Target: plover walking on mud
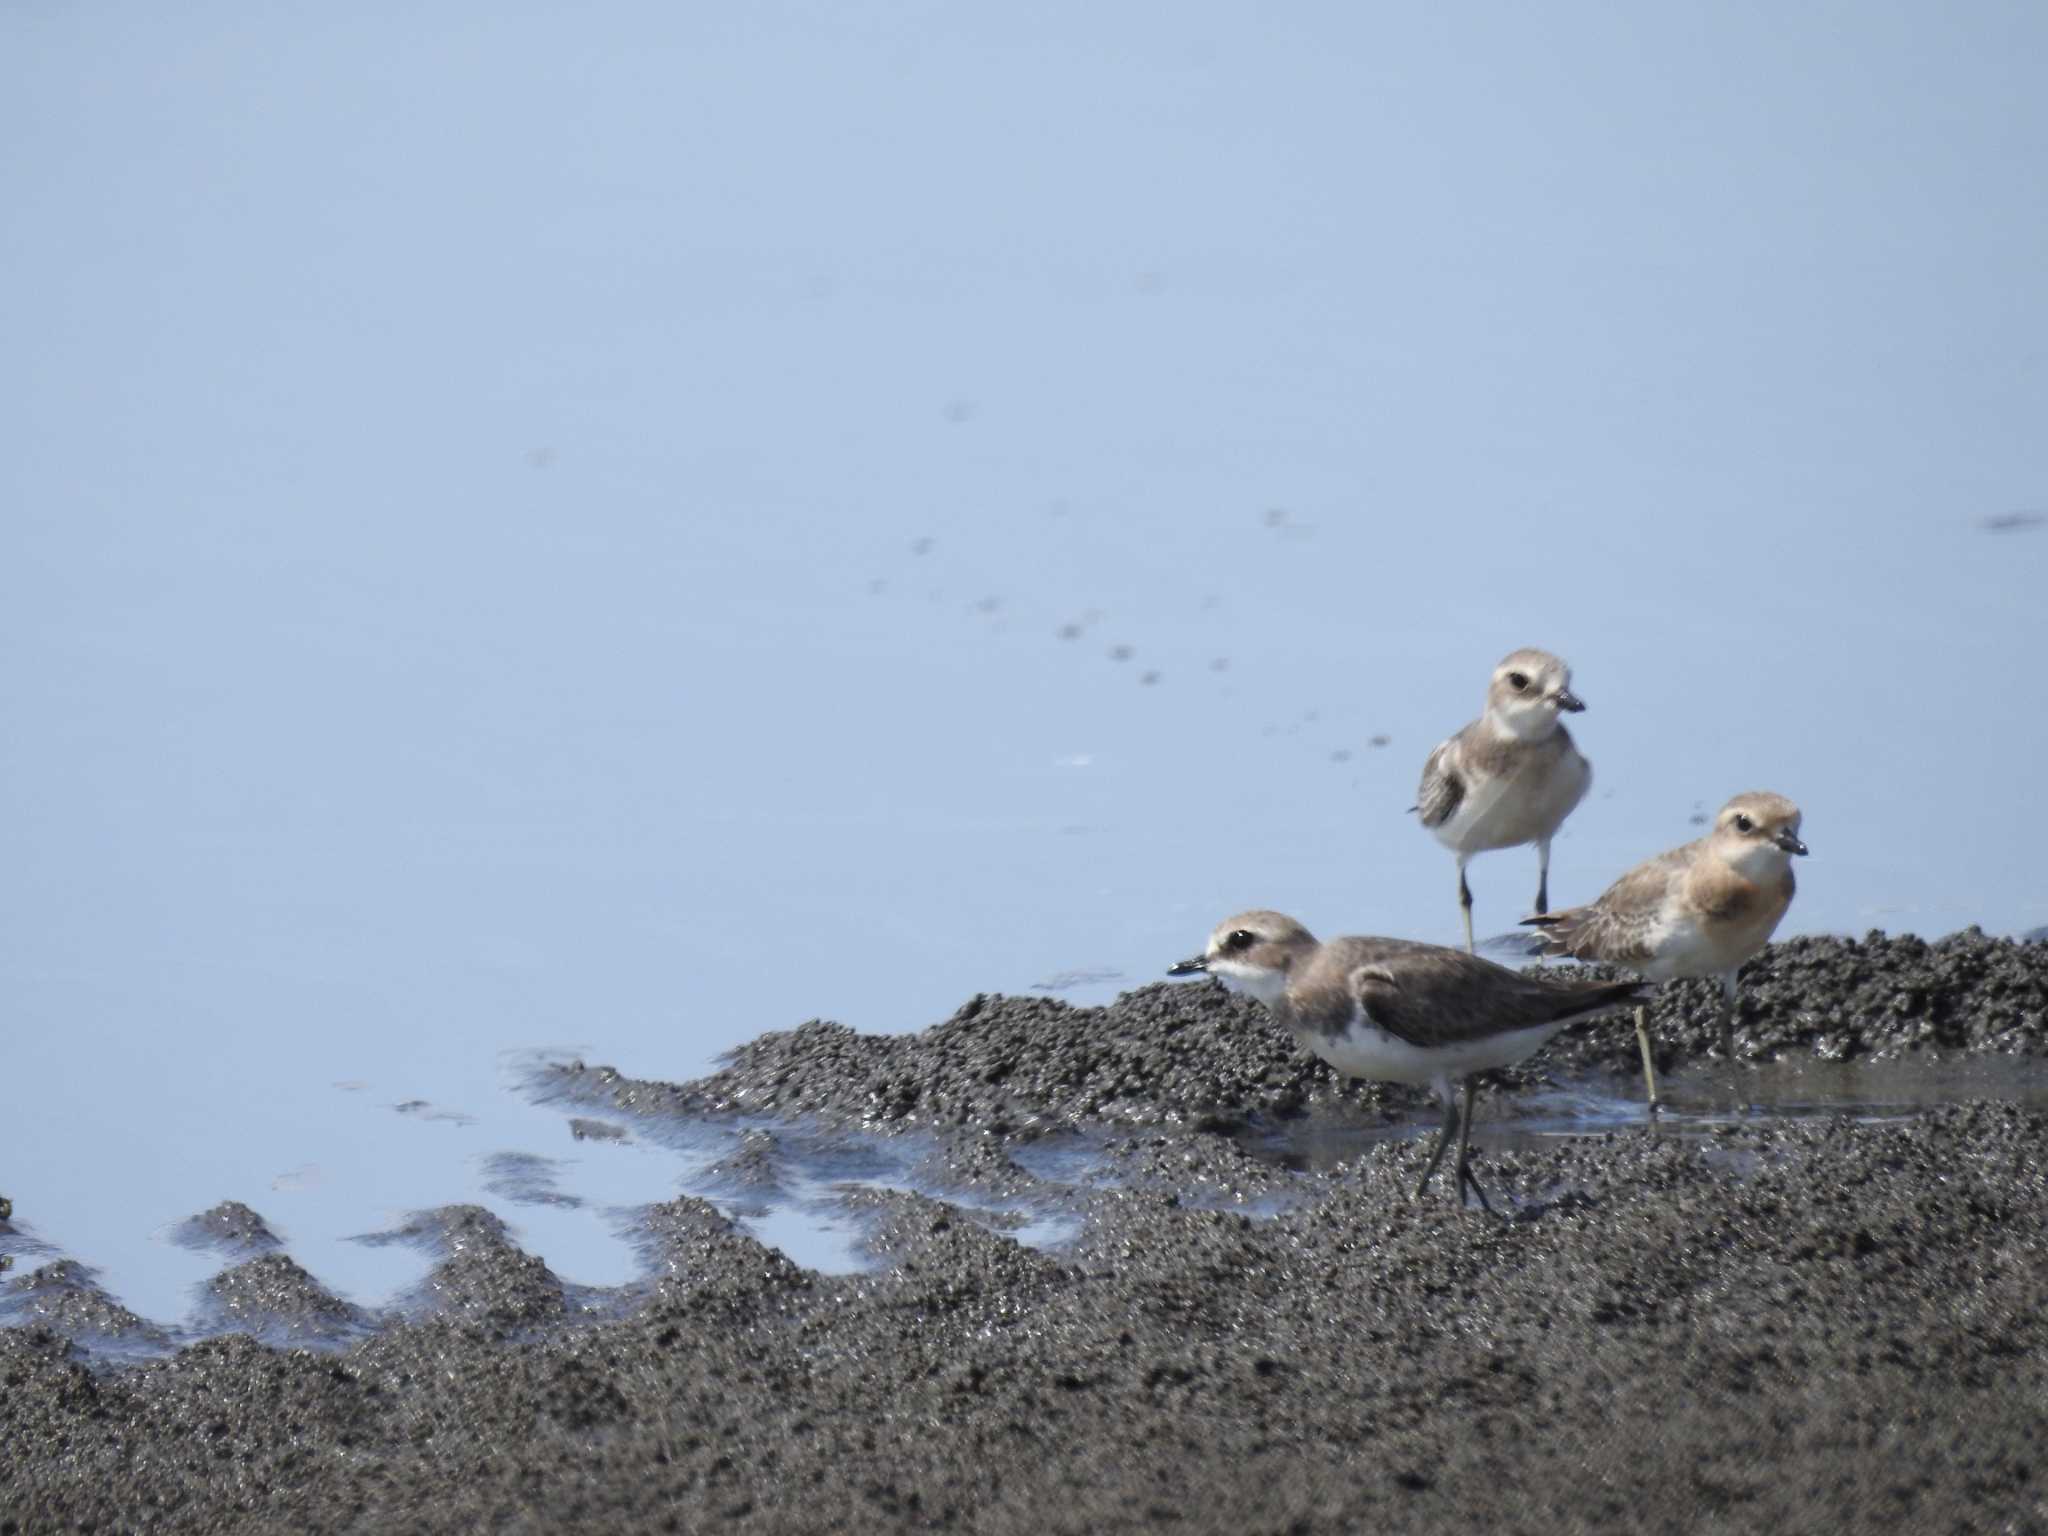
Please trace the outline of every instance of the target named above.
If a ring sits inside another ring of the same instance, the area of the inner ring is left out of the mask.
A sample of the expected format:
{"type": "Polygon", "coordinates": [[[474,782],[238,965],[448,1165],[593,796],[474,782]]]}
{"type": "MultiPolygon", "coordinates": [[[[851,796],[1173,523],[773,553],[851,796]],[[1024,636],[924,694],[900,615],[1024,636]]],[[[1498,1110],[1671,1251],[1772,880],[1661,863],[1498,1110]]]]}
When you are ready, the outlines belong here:
{"type": "Polygon", "coordinates": [[[1636,995],[1644,983],[1559,983],[1528,976],[1456,949],[1396,939],[1346,936],[1321,944],[1296,920],[1272,911],[1252,909],[1217,926],[1203,954],[1170,967],[1169,976],[1207,974],[1258,999],[1304,1048],[1345,1075],[1432,1087],[1445,1117],[1415,1197],[1420,1198],[1455,1134],[1459,1203],[1468,1187],[1489,1212],[1491,1208],[1468,1164],[1468,1142],[1477,1072],[1517,1062],[1536,1050],[1566,1024],[1612,1010],[1636,995]]]}
{"type": "MultiPolygon", "coordinates": [[[[1544,931],[1545,954],[1606,962],[1633,969],[1652,981],[1718,975],[1722,981],[1721,1045],[1724,1056],[1733,1057],[1732,1023],[1739,967],[1761,952],[1791,903],[1796,887],[1790,859],[1809,852],[1799,835],[1802,813],[1792,801],[1770,792],[1737,795],[1720,810],[1710,834],[1633,867],[1592,904],[1523,919],[1544,931]]],[[[1654,1108],[1658,1095],[1644,1006],[1637,1006],[1636,1021],[1649,1103],[1654,1108]]]]}
{"type": "Polygon", "coordinates": [[[1591,766],[1576,748],[1559,715],[1586,707],[1570,690],[1570,671],[1563,661],[1539,649],[1521,649],[1502,659],[1491,677],[1484,714],[1438,746],[1426,761],[1415,807],[1423,824],[1457,856],[1458,893],[1469,952],[1474,949],[1472,898],[1465,876],[1465,865],[1477,852],[1534,843],[1540,860],[1536,912],[1548,911],[1547,879],[1552,837],[1591,786],[1591,766]]]}

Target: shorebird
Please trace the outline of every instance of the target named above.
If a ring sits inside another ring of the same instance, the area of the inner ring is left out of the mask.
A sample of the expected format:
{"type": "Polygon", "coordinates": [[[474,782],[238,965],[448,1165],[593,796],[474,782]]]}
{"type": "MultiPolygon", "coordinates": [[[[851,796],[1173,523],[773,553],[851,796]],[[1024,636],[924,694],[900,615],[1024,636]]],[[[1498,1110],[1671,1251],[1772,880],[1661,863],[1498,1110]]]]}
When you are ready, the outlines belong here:
{"type": "Polygon", "coordinates": [[[1571,670],[1558,658],[1538,649],[1520,649],[1503,659],[1492,674],[1484,713],[1438,746],[1425,765],[1415,807],[1424,826],[1457,855],[1459,899],[1469,953],[1474,950],[1472,899],[1464,867],[1477,852],[1534,843],[1539,855],[1539,881],[1535,911],[1548,911],[1547,880],[1551,842],[1561,824],[1584,797],[1591,782],[1591,765],[1577,750],[1559,715],[1586,707],[1570,688],[1571,670]]]}
{"type": "Polygon", "coordinates": [[[1531,977],[1452,948],[1390,938],[1344,937],[1320,944],[1298,921],[1277,912],[1251,909],[1216,927],[1203,954],[1171,966],[1169,976],[1207,974],[1258,999],[1301,1046],[1347,1076],[1429,1086],[1443,1107],[1443,1124],[1415,1194],[1419,1200],[1455,1134],[1459,1203],[1468,1187],[1488,1212],[1492,1209],[1468,1164],[1468,1141],[1477,1072],[1514,1063],[1534,1052],[1567,1024],[1611,1010],[1636,995],[1645,983],[1560,983],[1531,977]],[[1456,1089],[1462,1083],[1463,1115],[1456,1089]]]}
{"type": "MultiPolygon", "coordinates": [[[[1762,951],[1790,904],[1797,884],[1789,860],[1809,851],[1800,837],[1801,811],[1790,799],[1767,791],[1737,795],[1720,810],[1709,835],[1645,861],[1622,876],[1594,903],[1550,914],[1539,913],[1522,920],[1544,930],[1544,954],[1610,963],[1631,969],[1652,981],[1719,975],[1722,983],[1721,1046],[1724,1057],[1733,1058],[1732,1025],[1739,967],[1762,951]]],[[[1654,1108],[1659,1100],[1644,1006],[1635,1015],[1649,1104],[1654,1108]]]]}

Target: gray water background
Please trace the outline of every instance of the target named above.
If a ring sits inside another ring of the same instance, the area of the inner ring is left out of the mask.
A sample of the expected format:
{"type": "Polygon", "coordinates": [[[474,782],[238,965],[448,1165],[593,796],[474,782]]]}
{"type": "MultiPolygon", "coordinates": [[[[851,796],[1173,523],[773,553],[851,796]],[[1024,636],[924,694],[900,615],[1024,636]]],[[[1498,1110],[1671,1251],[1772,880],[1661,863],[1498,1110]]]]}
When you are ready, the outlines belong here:
{"type": "MultiPolygon", "coordinates": [[[[1581,900],[1742,788],[1792,794],[1814,851],[1785,931],[2027,929],[2048,922],[2040,806],[2048,394],[2047,14],[2030,4],[1596,7],[841,4],[486,6],[13,5],[0,14],[0,720],[1,1185],[43,1252],[78,1255],[139,1311],[174,1318],[214,1260],[168,1243],[172,1223],[230,1196],[261,1209],[328,1284],[374,1301],[418,1271],[418,1256],[344,1240],[449,1199],[495,1204],[572,1280],[623,1277],[616,1210],[677,1188],[673,1149],[578,1143],[519,1087],[533,1051],[565,1051],[680,1080],[744,1039],[821,1014],[872,1031],[922,1028],[977,991],[1055,987],[1083,1002],[1151,978],[1236,907],[1275,904],[1326,930],[1457,936],[1451,861],[1404,816],[1427,749],[1473,714],[1498,656],[1537,643],[1572,660],[1596,786],[1556,847],[1553,896],[1581,900]],[[576,1207],[509,1200],[492,1182],[501,1151],[556,1157],[576,1207]]],[[[1506,929],[1534,894],[1532,853],[1474,865],[1481,931],[1506,929]]]]}

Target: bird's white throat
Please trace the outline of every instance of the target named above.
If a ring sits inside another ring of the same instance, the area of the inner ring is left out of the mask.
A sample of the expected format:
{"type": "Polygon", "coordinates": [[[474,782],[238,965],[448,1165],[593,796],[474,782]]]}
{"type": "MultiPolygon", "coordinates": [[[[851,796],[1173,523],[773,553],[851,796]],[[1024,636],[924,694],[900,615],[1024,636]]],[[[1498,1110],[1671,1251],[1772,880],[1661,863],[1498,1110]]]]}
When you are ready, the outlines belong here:
{"type": "Polygon", "coordinates": [[[1749,841],[1744,840],[1732,849],[1724,850],[1721,855],[1724,862],[1749,880],[1760,882],[1783,873],[1790,862],[1791,854],[1774,843],[1749,841]]]}
{"type": "Polygon", "coordinates": [[[1495,734],[1506,740],[1530,743],[1546,740],[1557,731],[1561,722],[1556,706],[1541,700],[1531,699],[1495,704],[1487,713],[1488,722],[1495,734]]]}
{"type": "Polygon", "coordinates": [[[1285,972],[1246,964],[1242,961],[1219,956],[1209,960],[1207,970],[1231,991],[1247,993],[1269,1007],[1279,1004],[1287,989],[1285,972]]]}

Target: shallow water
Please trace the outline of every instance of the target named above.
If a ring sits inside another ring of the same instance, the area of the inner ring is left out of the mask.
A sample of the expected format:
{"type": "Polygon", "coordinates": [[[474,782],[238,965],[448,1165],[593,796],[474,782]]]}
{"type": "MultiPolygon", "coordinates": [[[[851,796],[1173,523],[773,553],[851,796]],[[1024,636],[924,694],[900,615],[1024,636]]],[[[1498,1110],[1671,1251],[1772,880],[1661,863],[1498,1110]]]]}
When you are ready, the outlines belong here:
{"type": "MultiPolygon", "coordinates": [[[[1720,1128],[1759,1121],[1841,1116],[1863,1123],[1903,1122],[1940,1105],[1980,1099],[2048,1109],[2048,1061],[2019,1058],[1974,1058],[1948,1061],[1882,1060],[1868,1062],[1782,1061],[1731,1067],[1706,1062],[1677,1075],[1660,1075],[1661,1107],[1651,1115],[1638,1080],[1603,1079],[1547,1085],[1522,1093],[1480,1095],[1471,1138],[1474,1147],[1536,1149],[1557,1138],[1595,1136],[1626,1127],[1652,1127],[1660,1134],[1689,1139],[1709,1138],[1720,1128]]],[[[1374,1144],[1435,1133],[1441,1114],[1432,1106],[1389,1118],[1322,1116],[1310,1122],[1264,1128],[1242,1139],[1253,1153],[1291,1168],[1327,1168],[1374,1144]]]]}
{"type": "MultiPolygon", "coordinates": [[[[921,1028],[981,989],[1100,1000],[1188,952],[1228,910],[1277,904],[1326,929],[1456,937],[1451,864],[1405,815],[1426,750],[1472,714],[1497,656],[1536,641],[1573,661],[1596,788],[1558,842],[1552,892],[1575,901],[1752,785],[1794,794],[1814,850],[1786,931],[2029,929],[2048,921],[2035,786],[2048,713],[2009,705],[2044,637],[2039,266],[2048,213],[1998,169],[2048,157],[2041,15],[1894,16],[1796,36],[1768,9],[1717,20],[1745,88],[1673,21],[1582,6],[1469,20],[1314,7],[1284,25],[1221,5],[924,13],[913,46],[859,6],[751,6],[745,22],[627,0],[590,15],[449,6],[427,16],[164,7],[107,29],[91,10],[10,7],[0,18],[0,217],[8,220],[0,582],[0,1006],[6,1018],[0,1180],[26,1233],[90,1263],[138,1311],[172,1317],[209,1265],[163,1233],[223,1198],[248,1202],[334,1287],[371,1302],[417,1277],[418,1254],[351,1242],[421,1207],[477,1199],[508,1216],[566,1277],[599,1283],[625,1272],[610,1214],[675,1192],[686,1171],[669,1149],[581,1142],[507,1084],[506,1052],[562,1049],[678,1081],[754,1034],[824,1014],[872,1031],[921,1028]],[[570,1206],[505,1186],[503,1153],[550,1159],[570,1206]]],[[[1506,926],[1533,894],[1533,858],[1513,851],[1473,865],[1482,928],[1506,926]]]]}
{"type": "MultiPolygon", "coordinates": [[[[471,1186],[454,1197],[494,1205],[506,1215],[514,1239],[577,1287],[619,1287],[643,1275],[640,1209],[679,1192],[707,1197],[753,1235],[822,1274],[854,1273],[875,1266],[867,1245],[877,1217],[857,1199],[862,1190],[914,1191],[940,1199],[1030,1246],[1056,1249],[1080,1236],[1081,1218],[1063,1205],[1062,1192],[1115,1187],[1118,1175],[1094,1134],[1071,1133],[1011,1148],[1011,1159],[1041,1184],[1012,1198],[994,1198],[932,1181],[917,1171],[937,1143],[921,1133],[876,1137],[806,1126],[597,1113],[587,1105],[555,1102],[524,1107],[557,1123],[549,1154],[505,1151],[468,1157],[471,1186]],[[773,1139],[766,1179],[735,1181],[731,1162],[765,1129],[773,1139]]],[[[1828,1116],[1878,1123],[1906,1120],[1938,1105],[1977,1098],[2048,1108],[2048,1061],[1998,1058],[1951,1061],[1783,1062],[1728,1069],[1713,1063],[1662,1079],[1667,1103],[1653,1120],[1636,1083],[1609,1079],[1570,1081],[1481,1098],[1472,1144],[1480,1150],[1539,1149],[1564,1137],[1599,1137],[1619,1128],[1653,1126],[1659,1134],[1705,1141],[1729,1125],[1828,1116]]],[[[293,1258],[344,1299],[373,1310],[401,1305],[432,1264],[426,1247],[384,1237],[405,1214],[394,1210],[385,1230],[344,1234],[279,1218],[294,1207],[280,1197],[261,1207],[293,1258]]],[[[1430,1136],[1439,1118],[1427,1105],[1387,1116],[1332,1111],[1247,1132],[1238,1139],[1255,1157],[1295,1171],[1333,1168],[1379,1143],[1430,1136]]],[[[126,1305],[182,1342],[205,1332],[193,1309],[202,1281],[229,1260],[179,1247],[161,1229],[148,1260],[128,1276],[100,1276],[126,1305]]],[[[17,1212],[19,1231],[0,1240],[24,1272],[61,1255],[17,1212]]],[[[1188,1200],[1270,1217],[1287,1206],[1285,1193],[1244,1198],[1189,1189],[1188,1200]]],[[[517,1124],[509,1115],[472,1117],[468,1128],[517,1124]]],[[[130,1341],[115,1352],[140,1358],[151,1346],[130,1341]]],[[[523,1089],[508,1085],[507,1099],[523,1100],[523,1089]]]]}

